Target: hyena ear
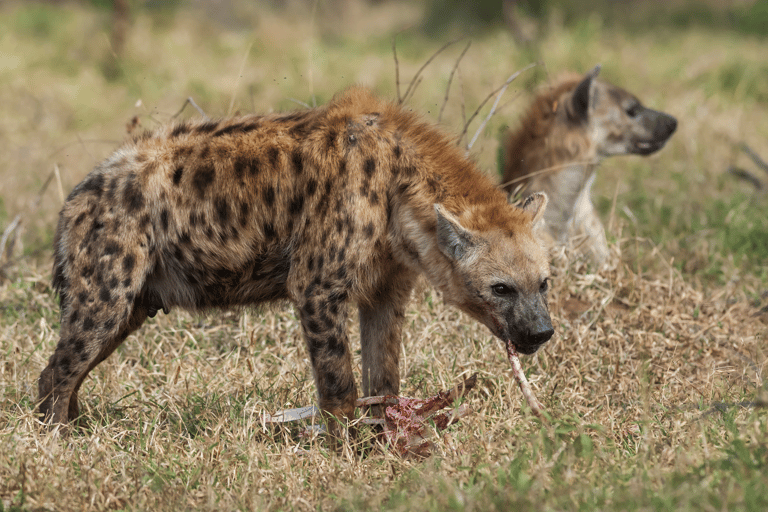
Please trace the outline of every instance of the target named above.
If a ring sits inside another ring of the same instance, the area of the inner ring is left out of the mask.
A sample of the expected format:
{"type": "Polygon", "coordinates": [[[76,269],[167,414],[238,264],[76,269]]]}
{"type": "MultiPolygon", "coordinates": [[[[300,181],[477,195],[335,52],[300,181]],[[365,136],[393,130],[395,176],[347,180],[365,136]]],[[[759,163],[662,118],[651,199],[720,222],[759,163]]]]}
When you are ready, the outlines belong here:
{"type": "Polygon", "coordinates": [[[542,192],[537,192],[528,196],[524,201],[521,208],[531,214],[532,218],[532,223],[535,227],[542,219],[548,202],[548,198],[546,194],[542,192]]]}
{"type": "Polygon", "coordinates": [[[590,100],[591,96],[591,85],[593,80],[600,72],[601,67],[599,64],[584,76],[586,77],[577,85],[572,94],[568,110],[569,117],[574,121],[579,122],[584,122],[588,120],[590,100]]]}
{"type": "Polygon", "coordinates": [[[463,259],[474,246],[473,235],[459,224],[458,220],[445,210],[438,204],[434,204],[437,220],[437,231],[438,247],[443,254],[451,260],[457,261],[463,259]]]}

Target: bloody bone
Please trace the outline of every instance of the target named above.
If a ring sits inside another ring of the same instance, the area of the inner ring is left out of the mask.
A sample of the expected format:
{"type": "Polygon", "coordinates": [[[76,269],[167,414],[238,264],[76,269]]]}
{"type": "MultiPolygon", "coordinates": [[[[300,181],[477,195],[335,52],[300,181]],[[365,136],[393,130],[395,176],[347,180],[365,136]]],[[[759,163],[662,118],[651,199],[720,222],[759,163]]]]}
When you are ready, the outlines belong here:
{"type": "Polygon", "coordinates": [[[547,421],[543,413],[543,407],[534,395],[529,383],[522,369],[518,354],[511,341],[507,341],[506,346],[508,357],[511,364],[514,376],[518,383],[522,393],[526,400],[533,414],[545,422],[547,421]]]}

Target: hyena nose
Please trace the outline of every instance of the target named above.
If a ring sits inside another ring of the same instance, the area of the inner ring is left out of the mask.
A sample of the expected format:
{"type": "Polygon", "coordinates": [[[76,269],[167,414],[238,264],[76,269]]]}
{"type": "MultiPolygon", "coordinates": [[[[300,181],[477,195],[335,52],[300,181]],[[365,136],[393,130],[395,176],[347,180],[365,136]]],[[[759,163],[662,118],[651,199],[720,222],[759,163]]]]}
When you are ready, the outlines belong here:
{"type": "Polygon", "coordinates": [[[549,326],[535,332],[531,332],[529,335],[529,339],[531,344],[540,345],[550,340],[554,333],[554,330],[550,324],[549,326]]]}
{"type": "Polygon", "coordinates": [[[664,118],[662,123],[659,123],[662,133],[660,134],[660,138],[665,138],[669,137],[673,133],[674,133],[677,127],[677,121],[675,117],[665,114],[664,118]]]}

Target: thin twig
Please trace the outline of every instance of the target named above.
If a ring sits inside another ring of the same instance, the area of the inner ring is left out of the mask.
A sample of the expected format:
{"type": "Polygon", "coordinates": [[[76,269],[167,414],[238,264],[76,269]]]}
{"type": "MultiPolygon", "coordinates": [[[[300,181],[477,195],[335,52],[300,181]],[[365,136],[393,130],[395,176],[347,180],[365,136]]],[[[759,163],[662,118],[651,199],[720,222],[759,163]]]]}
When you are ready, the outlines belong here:
{"type": "Polygon", "coordinates": [[[463,58],[471,45],[471,41],[469,41],[464,49],[456,61],[452,70],[451,71],[447,85],[444,99],[443,103],[440,109],[437,121],[440,123],[442,118],[443,112],[449,98],[449,92],[451,87],[454,74],[458,67],[460,62],[463,58]]]}
{"type": "Polygon", "coordinates": [[[208,119],[208,116],[204,112],[195,102],[192,97],[188,97],[178,112],[171,117],[171,119],[174,119],[180,115],[188,104],[191,104],[200,114],[204,119],[208,119]]]}
{"type": "Polygon", "coordinates": [[[229,107],[227,113],[228,116],[231,115],[237,93],[237,90],[248,56],[249,55],[253,45],[253,42],[251,42],[243,57],[239,71],[233,89],[233,91],[229,107]]]}
{"type": "Polygon", "coordinates": [[[395,66],[395,73],[396,77],[395,77],[397,96],[398,100],[398,104],[402,103],[402,99],[400,91],[399,68],[399,64],[397,56],[396,47],[396,38],[400,31],[393,36],[392,43],[392,49],[394,58],[395,66]]]}
{"type": "Polygon", "coordinates": [[[312,106],[315,107],[317,106],[316,98],[314,92],[313,70],[312,63],[312,39],[314,36],[315,25],[319,0],[315,0],[313,4],[310,20],[310,31],[309,35],[310,41],[310,45],[308,59],[309,88],[310,96],[312,99],[312,106]]]}
{"type": "Polygon", "coordinates": [[[526,180],[531,177],[546,173],[553,172],[572,165],[595,165],[600,162],[596,159],[591,159],[589,160],[573,161],[549,167],[523,175],[503,183],[499,185],[499,188],[503,188],[509,185],[526,180]]]}
{"type": "Polygon", "coordinates": [[[12,242],[8,247],[7,253],[6,250],[6,245],[8,240],[10,236],[19,225],[21,220],[22,216],[21,214],[17,214],[11,222],[6,228],[3,232],[2,237],[0,240],[0,258],[4,255],[6,260],[10,260],[15,243],[12,242]]]}
{"type": "Polygon", "coordinates": [[[768,164],[754,151],[744,142],[741,146],[742,151],[760,168],[768,174],[768,164]]]}
{"type": "Polygon", "coordinates": [[[449,47],[462,39],[460,38],[445,44],[430,56],[425,63],[421,66],[412,79],[401,100],[400,98],[398,103],[403,103],[411,96],[415,93],[416,88],[420,82],[420,80],[416,81],[425,68],[442,52],[449,47]]]}
{"type": "Polygon", "coordinates": [[[287,98],[288,100],[293,102],[303,107],[308,109],[311,108],[310,105],[305,102],[302,101],[294,98],[287,98]]]}
{"type": "Polygon", "coordinates": [[[63,203],[65,199],[62,183],[59,169],[58,164],[54,164],[54,173],[56,178],[58,191],[61,203],[63,203]]]}
{"type": "Polygon", "coordinates": [[[480,134],[488,122],[494,114],[501,98],[511,82],[515,80],[521,73],[535,66],[537,63],[533,63],[515,73],[514,73],[509,77],[500,90],[492,107],[488,114],[478,128],[474,136],[467,147],[467,151],[469,151],[480,134]]]}
{"type": "Polygon", "coordinates": [[[537,63],[533,63],[514,73],[500,86],[491,92],[481,103],[473,114],[466,122],[464,128],[459,137],[459,143],[467,133],[470,124],[479,113],[482,108],[490,99],[493,96],[501,91],[505,90],[512,81],[523,72],[539,64],[537,63]]]}
{"type": "Polygon", "coordinates": [[[744,180],[748,182],[758,190],[762,190],[763,186],[761,181],[756,176],[745,169],[733,166],[728,167],[728,172],[738,178],[744,180]]]}

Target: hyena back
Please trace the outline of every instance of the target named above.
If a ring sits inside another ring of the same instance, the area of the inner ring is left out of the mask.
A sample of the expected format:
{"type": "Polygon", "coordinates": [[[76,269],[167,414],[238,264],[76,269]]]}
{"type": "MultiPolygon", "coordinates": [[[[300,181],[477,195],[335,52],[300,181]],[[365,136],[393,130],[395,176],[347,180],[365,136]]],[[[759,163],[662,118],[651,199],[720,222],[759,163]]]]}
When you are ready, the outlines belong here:
{"type": "Polygon", "coordinates": [[[604,157],[631,154],[648,155],[661,149],[676,129],[677,121],[670,115],[644,107],[635,96],[623,89],[596,78],[599,66],[585,76],[568,78],[544,90],[536,97],[522,121],[520,128],[506,138],[503,178],[504,187],[508,192],[521,191],[528,193],[540,191],[548,195],[549,201],[545,217],[546,231],[557,244],[564,244],[573,236],[585,237],[583,245],[597,262],[604,260],[608,253],[604,229],[591,201],[591,191],[597,166],[604,157]]]}
{"type": "Polygon", "coordinates": [[[522,353],[532,353],[553,334],[546,302],[548,259],[532,228],[545,210],[546,196],[533,194],[521,209],[507,204],[505,196],[438,130],[401,107],[381,101],[364,89],[352,88],[323,107],[291,113],[176,124],[135,138],[95,168],[70,194],[61,212],[55,238],[53,282],[61,301],[61,338],[39,380],[39,412],[49,422],[66,423],[79,417],[77,392],[86,375],[149,317],[175,307],[202,311],[289,299],[297,309],[314,374],[320,407],[331,415],[351,417],[357,395],[346,329],[347,302],[357,303],[361,332],[363,385],[364,395],[399,393],[398,361],[404,312],[416,277],[423,273],[447,301],[486,325],[499,339],[510,340],[522,353]]]}

